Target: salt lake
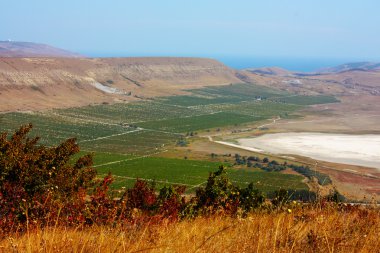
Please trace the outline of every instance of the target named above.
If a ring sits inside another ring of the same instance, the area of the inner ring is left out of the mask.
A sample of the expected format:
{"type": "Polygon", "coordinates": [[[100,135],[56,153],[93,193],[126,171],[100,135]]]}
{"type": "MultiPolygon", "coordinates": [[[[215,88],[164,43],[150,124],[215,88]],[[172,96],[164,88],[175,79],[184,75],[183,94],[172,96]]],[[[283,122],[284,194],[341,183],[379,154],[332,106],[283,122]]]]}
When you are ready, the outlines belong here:
{"type": "Polygon", "coordinates": [[[248,138],[238,139],[238,145],[242,148],[276,154],[299,155],[325,161],[372,167],[380,169],[380,135],[371,134],[365,135],[336,134],[316,133],[310,133],[304,132],[302,133],[286,133],[268,134],[253,138],[248,138]]]}

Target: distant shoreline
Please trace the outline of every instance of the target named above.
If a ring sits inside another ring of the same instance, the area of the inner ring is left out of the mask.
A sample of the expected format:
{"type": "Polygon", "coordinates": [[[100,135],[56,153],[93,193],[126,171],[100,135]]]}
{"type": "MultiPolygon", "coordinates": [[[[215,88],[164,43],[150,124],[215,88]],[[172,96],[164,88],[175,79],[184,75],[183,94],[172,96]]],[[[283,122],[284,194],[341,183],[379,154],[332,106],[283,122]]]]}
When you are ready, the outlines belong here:
{"type": "Polygon", "coordinates": [[[354,59],[326,59],[304,58],[285,58],[263,57],[255,57],[253,56],[248,58],[242,57],[214,57],[218,60],[230,67],[239,70],[249,68],[275,67],[279,67],[290,71],[299,72],[314,72],[321,69],[335,66],[343,64],[349,62],[358,61],[354,59]]]}
{"type": "Polygon", "coordinates": [[[217,60],[234,69],[240,70],[249,68],[278,67],[291,71],[298,72],[313,72],[321,69],[335,66],[347,63],[348,62],[367,61],[365,60],[371,61],[371,59],[331,59],[308,57],[301,58],[281,57],[243,56],[229,56],[207,55],[185,55],[187,54],[179,55],[151,54],[139,54],[117,53],[104,53],[82,52],[81,53],[92,58],[128,57],[184,57],[209,58],[217,60]]]}

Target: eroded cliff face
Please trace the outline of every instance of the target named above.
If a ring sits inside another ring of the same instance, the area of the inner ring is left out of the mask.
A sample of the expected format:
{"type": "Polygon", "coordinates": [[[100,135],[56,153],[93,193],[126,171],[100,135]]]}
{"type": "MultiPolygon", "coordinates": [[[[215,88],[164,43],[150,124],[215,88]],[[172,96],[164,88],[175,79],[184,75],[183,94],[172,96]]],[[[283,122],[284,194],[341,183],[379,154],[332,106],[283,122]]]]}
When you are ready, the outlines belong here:
{"type": "Polygon", "coordinates": [[[106,102],[129,101],[160,96],[180,94],[186,93],[186,89],[215,85],[223,85],[242,81],[236,77],[235,71],[212,59],[192,58],[100,58],[93,59],[79,58],[0,58],[0,111],[39,110],[77,106],[106,102]]]}

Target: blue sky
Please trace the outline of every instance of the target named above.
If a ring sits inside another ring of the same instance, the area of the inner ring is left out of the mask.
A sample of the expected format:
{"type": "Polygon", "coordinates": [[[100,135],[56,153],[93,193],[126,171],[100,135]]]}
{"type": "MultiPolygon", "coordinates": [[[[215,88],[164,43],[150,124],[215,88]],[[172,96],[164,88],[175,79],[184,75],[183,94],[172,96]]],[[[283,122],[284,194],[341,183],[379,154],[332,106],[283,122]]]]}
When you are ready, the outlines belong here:
{"type": "Polygon", "coordinates": [[[320,59],[380,60],[380,14],[380,1],[376,0],[265,0],[260,1],[250,0],[193,0],[187,1],[175,0],[67,0],[63,1],[41,0],[0,0],[0,40],[9,40],[41,42],[92,56],[197,56],[220,57],[320,59]]]}

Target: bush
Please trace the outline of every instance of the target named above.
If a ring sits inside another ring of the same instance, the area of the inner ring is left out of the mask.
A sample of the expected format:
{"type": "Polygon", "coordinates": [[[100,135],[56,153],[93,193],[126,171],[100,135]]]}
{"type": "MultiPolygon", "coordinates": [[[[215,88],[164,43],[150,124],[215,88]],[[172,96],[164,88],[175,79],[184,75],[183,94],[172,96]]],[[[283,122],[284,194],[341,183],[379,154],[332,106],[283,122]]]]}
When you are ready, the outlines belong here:
{"type": "Polygon", "coordinates": [[[246,159],[249,161],[260,162],[260,158],[255,156],[250,156],[246,159]]]}
{"type": "Polygon", "coordinates": [[[231,183],[226,174],[226,170],[224,166],[220,166],[217,172],[210,173],[208,178],[207,183],[205,188],[200,188],[196,191],[196,195],[197,205],[198,209],[207,208],[211,210],[235,208],[233,206],[237,205],[236,201],[238,197],[238,188],[231,183]]]}
{"type": "Polygon", "coordinates": [[[183,147],[189,146],[188,145],[188,141],[185,139],[182,138],[176,142],[176,146],[183,147]]]}
{"type": "Polygon", "coordinates": [[[241,189],[240,192],[240,206],[243,210],[246,214],[247,213],[253,209],[260,207],[264,202],[265,198],[258,189],[255,189],[253,183],[250,183],[247,188],[241,189]]]}
{"type": "MultiPolygon", "coordinates": [[[[28,138],[27,136],[32,128],[32,124],[20,127],[9,139],[7,133],[0,134],[0,230],[6,231],[14,226],[21,227],[27,221],[38,221],[43,224],[47,223],[60,215],[60,210],[67,211],[75,204],[83,203],[88,188],[94,185],[94,179],[96,175],[96,171],[90,167],[92,164],[92,155],[86,155],[73,162],[69,161],[72,156],[79,152],[79,147],[76,143],[75,139],[68,139],[56,147],[48,147],[37,145],[39,138],[28,138]]],[[[78,207],[77,205],[76,209],[80,210],[84,206],[78,207]]]]}
{"type": "Polygon", "coordinates": [[[341,202],[347,201],[347,200],[340,192],[335,189],[334,189],[330,191],[329,195],[326,196],[326,200],[330,202],[340,203],[341,202]]]}
{"type": "Polygon", "coordinates": [[[247,188],[240,188],[237,186],[233,185],[227,176],[225,167],[221,165],[217,171],[210,174],[205,188],[199,188],[196,192],[195,202],[197,210],[202,213],[213,213],[220,210],[232,214],[236,214],[240,210],[244,212],[248,212],[253,209],[259,207],[264,203],[265,199],[261,192],[254,188],[253,183],[249,184],[247,188]]]}
{"type": "Polygon", "coordinates": [[[157,200],[157,195],[156,197],[155,189],[153,184],[149,184],[148,182],[137,179],[136,183],[135,183],[133,188],[127,190],[126,199],[126,207],[131,213],[134,209],[138,209],[143,211],[147,213],[148,214],[155,208],[157,200]]]}
{"type": "Polygon", "coordinates": [[[171,186],[166,186],[161,189],[159,193],[158,200],[158,213],[164,217],[167,218],[174,220],[178,219],[181,215],[182,218],[182,210],[185,208],[186,204],[185,197],[181,196],[184,194],[186,187],[184,186],[175,186],[169,185],[171,186]]]}
{"type": "Polygon", "coordinates": [[[21,187],[20,191],[25,192],[25,198],[28,200],[32,199],[36,194],[42,195],[50,193],[56,198],[69,197],[80,189],[89,187],[92,184],[97,172],[89,166],[93,165],[91,155],[84,156],[78,159],[74,164],[70,163],[70,158],[75,154],[79,152],[79,147],[75,139],[68,139],[56,147],[47,147],[37,145],[39,139],[38,137],[30,139],[26,136],[32,130],[32,124],[23,126],[8,139],[6,133],[0,134],[0,191],[3,191],[5,183],[16,187],[21,187]]]}
{"type": "Polygon", "coordinates": [[[284,189],[280,189],[280,190],[274,192],[274,197],[271,201],[272,203],[275,207],[282,206],[290,202],[290,197],[288,191],[284,189]]]}

